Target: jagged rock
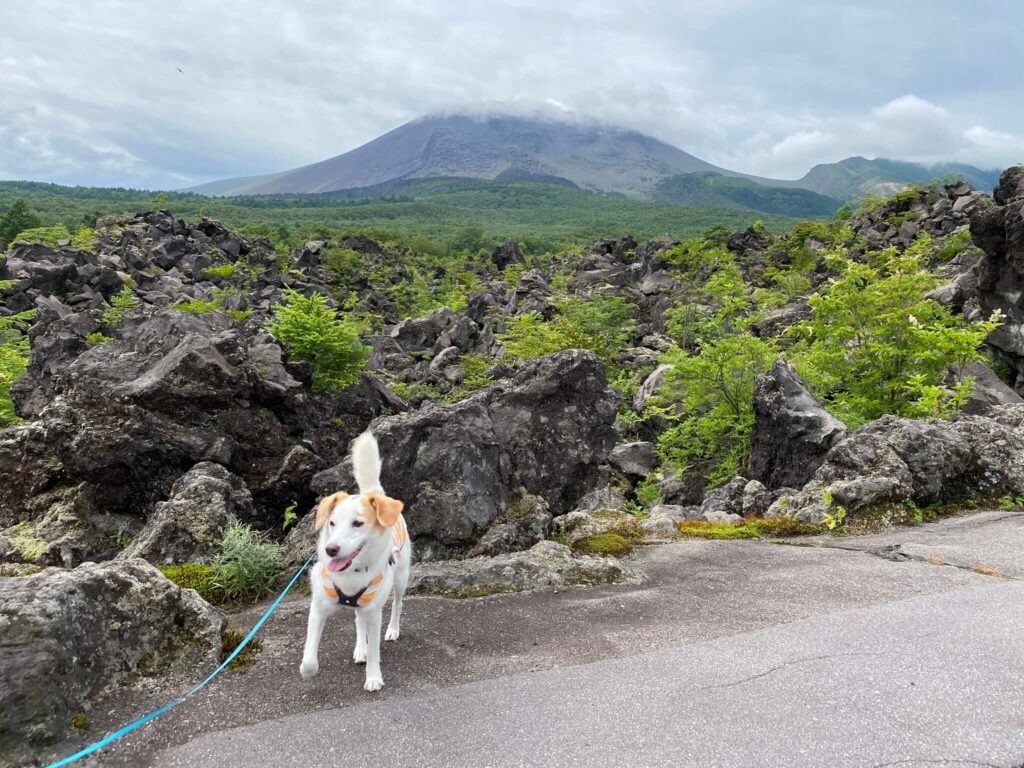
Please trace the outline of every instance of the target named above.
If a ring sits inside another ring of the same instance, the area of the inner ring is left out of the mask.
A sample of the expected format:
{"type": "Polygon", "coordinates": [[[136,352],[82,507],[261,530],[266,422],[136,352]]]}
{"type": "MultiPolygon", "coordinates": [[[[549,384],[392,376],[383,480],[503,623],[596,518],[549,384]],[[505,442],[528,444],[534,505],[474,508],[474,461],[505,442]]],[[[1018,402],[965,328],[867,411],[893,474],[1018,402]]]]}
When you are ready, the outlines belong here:
{"type": "Polygon", "coordinates": [[[613,557],[575,556],[568,547],[552,541],[542,541],[525,551],[491,557],[476,557],[463,560],[420,563],[413,569],[410,581],[410,591],[414,594],[432,594],[459,597],[476,597],[505,592],[524,591],[546,587],[556,587],[626,581],[634,576],[618,561],[613,557]]]}
{"type": "Polygon", "coordinates": [[[706,522],[716,524],[726,524],[735,525],[742,522],[742,517],[738,514],[727,512],[723,510],[713,510],[702,513],[702,517],[706,522]]]}
{"type": "Polygon", "coordinates": [[[741,477],[735,477],[722,486],[707,491],[701,506],[704,512],[723,512],[737,515],[741,512],[746,488],[748,481],[741,477]]]}
{"type": "Polygon", "coordinates": [[[830,414],[812,394],[794,370],[784,360],[778,359],[768,374],[758,379],[754,396],[754,421],[749,468],[751,477],[760,481],[770,488],[787,485],[801,486],[809,480],[830,449],[847,435],[846,426],[830,414]]]}
{"type": "MultiPolygon", "coordinates": [[[[509,506],[522,491],[545,499],[554,514],[564,513],[597,482],[599,468],[615,444],[613,425],[619,398],[608,388],[601,363],[590,351],[570,350],[530,362],[509,381],[484,390],[454,405],[426,404],[418,411],[378,419],[370,426],[378,440],[384,465],[381,479],[388,493],[406,503],[405,515],[421,558],[468,550],[488,526],[508,512],[509,506]]],[[[348,460],[316,476],[313,486],[321,494],[354,487],[348,460]]],[[[292,538],[310,534],[300,525],[292,538]]],[[[297,548],[308,551],[308,540],[297,548]]]]}
{"type": "Polygon", "coordinates": [[[66,737],[75,714],[92,708],[99,697],[132,676],[144,665],[149,671],[157,667],[190,670],[216,662],[226,619],[193,591],[179,588],[143,559],[82,564],[73,570],[51,568],[34,575],[0,579],[0,673],[4,690],[0,702],[0,757],[14,761],[27,756],[18,750],[44,746],[66,737]]]}
{"type": "Polygon", "coordinates": [[[235,519],[249,520],[253,514],[252,498],[243,481],[218,464],[204,462],[196,465],[174,483],[169,500],[158,503],[143,529],[129,546],[118,556],[122,559],[140,557],[156,564],[163,564],[210,561],[216,554],[226,528],[235,519]]]}
{"type": "Polygon", "coordinates": [[[636,479],[644,478],[653,471],[657,464],[657,458],[654,444],[646,441],[618,444],[612,451],[608,460],[609,464],[617,469],[627,476],[636,479]]]}
{"type": "Polygon", "coordinates": [[[492,556],[527,549],[537,543],[546,539],[551,526],[552,516],[545,501],[539,497],[526,494],[511,505],[508,513],[493,524],[468,554],[469,557],[484,556],[492,556]]]}
{"type": "Polygon", "coordinates": [[[511,265],[524,263],[524,259],[519,247],[518,241],[513,240],[509,240],[496,248],[491,255],[491,260],[497,269],[502,270],[511,265]]]}
{"type": "Polygon", "coordinates": [[[790,516],[809,523],[820,522],[825,512],[842,505],[851,516],[882,507],[910,502],[922,507],[932,504],[1022,495],[1024,491],[1024,405],[993,406],[988,416],[963,416],[951,421],[939,421],[928,424],[887,415],[869,424],[833,447],[811,481],[798,493],[772,504],[767,516],[790,516]]]}
{"type": "Polygon", "coordinates": [[[993,194],[994,205],[981,203],[970,206],[969,212],[972,242],[985,252],[986,257],[980,261],[975,269],[977,277],[977,297],[983,317],[997,310],[1003,314],[1003,324],[988,336],[987,342],[1016,373],[1015,390],[1024,393],[1024,209],[1024,166],[1015,166],[1004,171],[993,194]]]}
{"type": "Polygon", "coordinates": [[[973,378],[972,391],[962,411],[967,414],[983,415],[988,413],[993,407],[1001,405],[1015,405],[1024,404],[1024,399],[1012,389],[1002,382],[989,366],[979,361],[975,361],[964,367],[963,376],[973,378]]]}
{"type": "Polygon", "coordinates": [[[646,405],[656,393],[658,389],[661,385],[667,372],[675,367],[670,364],[662,364],[649,374],[640,386],[634,396],[633,405],[635,411],[641,413],[646,405]]]}
{"type": "Polygon", "coordinates": [[[651,510],[651,517],[664,516],[676,522],[683,520],[691,520],[700,518],[702,514],[699,506],[688,506],[660,504],[655,506],[651,510]]]}
{"type": "Polygon", "coordinates": [[[744,517],[762,515],[767,511],[773,500],[771,492],[758,480],[751,480],[744,486],[741,504],[741,513],[744,517]]]}
{"type": "Polygon", "coordinates": [[[665,514],[657,514],[653,513],[647,518],[640,521],[639,526],[640,531],[648,536],[657,537],[665,537],[672,538],[679,532],[674,519],[665,514]]]}

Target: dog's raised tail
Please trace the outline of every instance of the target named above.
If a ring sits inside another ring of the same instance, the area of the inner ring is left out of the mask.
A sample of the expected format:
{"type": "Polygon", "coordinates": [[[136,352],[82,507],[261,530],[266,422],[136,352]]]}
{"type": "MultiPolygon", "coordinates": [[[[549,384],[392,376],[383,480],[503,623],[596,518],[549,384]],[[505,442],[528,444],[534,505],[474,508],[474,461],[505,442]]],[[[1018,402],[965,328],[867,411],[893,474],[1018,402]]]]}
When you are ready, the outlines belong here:
{"type": "Polygon", "coordinates": [[[359,489],[359,494],[364,494],[383,491],[380,481],[381,465],[380,455],[377,441],[372,432],[367,431],[357,436],[352,445],[352,459],[353,473],[359,489]]]}

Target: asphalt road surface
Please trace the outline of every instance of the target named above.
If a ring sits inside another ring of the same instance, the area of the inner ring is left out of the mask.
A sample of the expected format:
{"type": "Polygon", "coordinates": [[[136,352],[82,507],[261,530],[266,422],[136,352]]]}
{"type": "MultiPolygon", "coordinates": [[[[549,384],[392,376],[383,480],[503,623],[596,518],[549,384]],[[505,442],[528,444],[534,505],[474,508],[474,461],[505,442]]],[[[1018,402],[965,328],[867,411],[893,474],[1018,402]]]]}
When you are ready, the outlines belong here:
{"type": "MultiPolygon", "coordinates": [[[[1024,766],[1024,532],[1024,514],[985,513],[872,537],[822,538],[809,547],[753,542],[684,542],[644,548],[630,562],[645,578],[638,584],[552,590],[466,601],[414,597],[407,604],[401,641],[383,653],[385,690],[376,695],[361,691],[362,669],[351,664],[351,623],[327,625],[318,678],[303,682],[297,672],[306,613],[303,599],[288,601],[265,628],[264,647],[251,673],[231,676],[106,751],[92,764],[116,766],[489,766],[1024,766]]],[[[169,698],[176,690],[150,685],[92,715],[94,736],[169,698]]],[[[243,628],[260,613],[254,609],[235,618],[243,628]]]]}

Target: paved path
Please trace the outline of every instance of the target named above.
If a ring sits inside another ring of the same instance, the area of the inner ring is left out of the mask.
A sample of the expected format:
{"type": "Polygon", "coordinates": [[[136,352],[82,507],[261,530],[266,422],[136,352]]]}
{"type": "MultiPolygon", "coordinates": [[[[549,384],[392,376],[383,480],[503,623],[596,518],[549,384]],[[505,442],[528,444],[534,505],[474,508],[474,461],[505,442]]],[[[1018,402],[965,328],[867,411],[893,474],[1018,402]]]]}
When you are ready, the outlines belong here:
{"type": "MultiPolygon", "coordinates": [[[[252,672],[226,677],[199,696],[105,752],[99,764],[112,766],[239,765],[561,765],[915,765],[1024,764],[1024,582],[992,574],[1024,574],[1024,517],[999,513],[887,533],[900,541],[829,537],[808,547],[752,542],[688,541],[642,549],[632,562],[647,578],[640,584],[554,590],[465,601],[413,597],[404,615],[402,640],[384,651],[385,691],[375,696],[361,691],[361,670],[350,662],[353,629],[348,621],[328,626],[321,652],[321,675],[309,682],[297,675],[307,607],[302,599],[287,601],[264,630],[264,647],[252,672]],[[856,547],[887,553],[895,542],[907,547],[952,546],[966,541],[963,567],[939,566],[940,559],[888,559],[856,547]],[[360,742],[373,733],[372,747],[360,742]]],[[[93,735],[167,700],[184,686],[149,683],[90,714],[93,735]]],[[[244,628],[260,613],[253,609],[235,618],[244,628]]]]}

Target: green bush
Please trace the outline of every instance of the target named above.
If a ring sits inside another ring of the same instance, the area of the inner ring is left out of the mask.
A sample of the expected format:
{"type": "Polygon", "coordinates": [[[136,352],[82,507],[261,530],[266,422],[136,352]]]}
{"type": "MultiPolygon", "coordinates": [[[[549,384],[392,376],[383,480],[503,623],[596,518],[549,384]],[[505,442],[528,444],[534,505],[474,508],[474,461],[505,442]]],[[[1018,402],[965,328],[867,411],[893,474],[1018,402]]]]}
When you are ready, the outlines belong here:
{"type": "Polygon", "coordinates": [[[662,461],[673,466],[681,473],[691,470],[705,472],[710,486],[720,485],[743,471],[748,461],[753,420],[753,393],[757,377],[768,370],[778,353],[772,341],[744,334],[727,337],[703,346],[699,355],[691,356],[677,348],[663,355],[663,361],[675,365],[666,375],[656,401],[676,423],[659,437],[658,448],[662,461]]]}
{"type": "Polygon", "coordinates": [[[95,332],[87,335],[85,340],[88,346],[91,347],[114,341],[111,337],[107,336],[101,332],[95,332]]]}
{"type": "Polygon", "coordinates": [[[57,226],[41,227],[37,227],[19,232],[14,238],[12,242],[22,242],[43,244],[49,247],[54,248],[58,246],[59,241],[71,240],[71,235],[67,228],[62,225],[57,226]]]}
{"type": "Polygon", "coordinates": [[[218,298],[209,301],[197,298],[192,298],[187,301],[170,305],[171,308],[183,312],[195,314],[204,314],[218,310],[221,306],[221,302],[218,298]]]}
{"type": "Polygon", "coordinates": [[[140,302],[130,287],[125,286],[119,293],[111,297],[108,308],[104,313],[101,321],[103,325],[111,329],[115,328],[119,325],[125,314],[139,306],[140,302]]]}
{"type": "Polygon", "coordinates": [[[853,428],[885,414],[931,418],[945,416],[956,410],[970,392],[971,382],[963,376],[965,365],[984,357],[977,351],[988,334],[1000,324],[1000,317],[969,324],[923,295],[937,285],[937,278],[922,265],[932,253],[930,237],[921,236],[902,254],[893,249],[872,254],[868,264],[838,255],[831,264],[841,275],[827,288],[809,298],[814,317],[791,331],[800,344],[792,351],[797,369],[837,415],[853,428]],[[951,392],[943,387],[943,380],[951,368],[956,378],[951,392]]]}
{"type": "Polygon", "coordinates": [[[0,318],[0,429],[19,421],[14,409],[14,404],[10,397],[10,389],[16,379],[25,373],[30,354],[29,340],[16,326],[30,322],[36,314],[36,310],[29,310],[0,318]]]}
{"type": "Polygon", "coordinates": [[[0,219],[0,239],[8,243],[13,242],[19,233],[41,227],[43,223],[41,218],[35,213],[30,211],[24,200],[18,199],[13,201],[10,207],[0,219]]]}
{"type": "Polygon", "coordinates": [[[559,313],[548,322],[535,311],[510,319],[509,329],[499,336],[507,353],[527,360],[567,349],[585,349],[595,352],[607,365],[619,350],[626,346],[633,324],[631,317],[633,308],[629,302],[617,296],[599,294],[584,298],[574,296],[557,298],[553,302],[559,313]]]}
{"type": "Polygon", "coordinates": [[[359,381],[371,350],[359,340],[359,326],[350,318],[342,317],[327,305],[327,298],[319,294],[305,297],[294,291],[287,291],[285,303],[275,307],[272,322],[269,328],[271,334],[288,345],[291,358],[309,363],[313,370],[313,384],[316,389],[343,390],[359,381]]]}
{"type": "Polygon", "coordinates": [[[267,536],[237,521],[231,524],[226,531],[220,550],[213,564],[211,583],[225,601],[236,602],[256,600],[274,591],[277,578],[280,574],[283,560],[280,546],[268,540],[267,536]]]}

